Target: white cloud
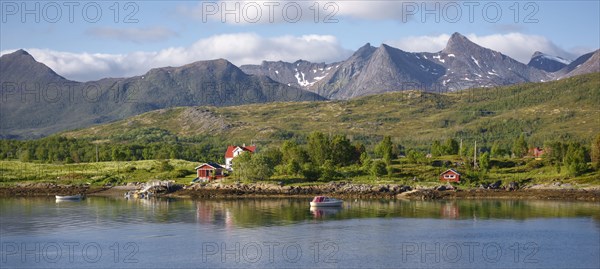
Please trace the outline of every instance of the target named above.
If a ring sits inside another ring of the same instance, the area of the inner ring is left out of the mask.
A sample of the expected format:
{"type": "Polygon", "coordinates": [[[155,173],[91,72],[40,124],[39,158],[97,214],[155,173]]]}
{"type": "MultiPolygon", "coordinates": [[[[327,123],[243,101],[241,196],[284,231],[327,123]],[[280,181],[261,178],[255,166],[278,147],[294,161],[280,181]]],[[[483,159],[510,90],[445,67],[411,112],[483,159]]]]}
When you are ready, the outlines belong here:
{"type": "Polygon", "coordinates": [[[573,59],[578,56],[559,47],[551,41],[542,36],[536,35],[530,35],[519,33],[509,33],[507,34],[497,34],[482,36],[478,36],[473,34],[467,35],[470,40],[484,47],[487,47],[503,53],[515,59],[524,63],[528,63],[531,57],[535,51],[540,51],[551,55],[560,56],[569,59],[573,59]]]}
{"type": "Polygon", "coordinates": [[[237,1],[221,0],[219,1],[203,1],[193,6],[181,5],[176,8],[176,12],[180,15],[205,22],[212,21],[235,24],[293,23],[301,21],[312,22],[316,20],[320,23],[326,22],[337,22],[343,17],[373,20],[383,20],[390,19],[406,21],[414,19],[415,14],[403,18],[404,10],[413,11],[414,8],[418,9],[428,1],[415,2],[407,1],[329,1],[323,0],[311,1],[243,0],[237,1]]]}
{"type": "Polygon", "coordinates": [[[392,19],[406,21],[414,19],[413,15],[403,15],[408,11],[412,11],[415,6],[425,5],[426,1],[415,2],[413,1],[354,1],[336,1],[336,3],[339,7],[339,15],[362,19],[379,20],[392,19]]]}
{"type": "MultiPolygon", "coordinates": [[[[350,55],[351,51],[346,50],[341,47],[336,37],[327,35],[317,35],[264,37],[251,33],[230,34],[218,35],[199,40],[187,47],[172,47],[152,52],[144,52],[140,51],[123,54],[75,53],[33,48],[27,50],[36,60],[45,64],[61,75],[69,79],[81,81],[93,80],[108,77],[125,77],[143,74],[152,68],[168,66],[179,66],[197,61],[224,58],[239,66],[245,64],[258,64],[264,60],[278,61],[279,60],[292,62],[301,59],[316,62],[330,62],[344,59],[350,55]]],[[[1,51],[0,55],[12,52],[13,51],[1,51]]]]}
{"type": "Polygon", "coordinates": [[[451,35],[446,34],[442,34],[437,36],[411,36],[403,38],[399,40],[394,40],[386,42],[388,44],[399,49],[412,52],[436,52],[442,50],[446,45],[451,35]]]}
{"type": "Polygon", "coordinates": [[[177,33],[169,29],[162,27],[131,28],[123,28],[101,27],[93,27],[85,32],[89,35],[109,39],[132,42],[136,43],[157,42],[165,40],[171,37],[177,36],[177,33]]]}
{"type": "MultiPolygon", "coordinates": [[[[520,33],[508,33],[506,34],[478,35],[474,34],[464,35],[471,41],[484,47],[498,51],[515,59],[523,63],[528,63],[531,57],[535,51],[540,51],[548,54],[562,57],[568,59],[573,59],[581,55],[575,51],[568,51],[561,48],[545,37],[537,35],[531,35],[520,33]]],[[[417,52],[436,52],[441,50],[445,47],[450,35],[445,34],[434,36],[414,36],[387,42],[391,45],[406,51],[417,52]]]]}

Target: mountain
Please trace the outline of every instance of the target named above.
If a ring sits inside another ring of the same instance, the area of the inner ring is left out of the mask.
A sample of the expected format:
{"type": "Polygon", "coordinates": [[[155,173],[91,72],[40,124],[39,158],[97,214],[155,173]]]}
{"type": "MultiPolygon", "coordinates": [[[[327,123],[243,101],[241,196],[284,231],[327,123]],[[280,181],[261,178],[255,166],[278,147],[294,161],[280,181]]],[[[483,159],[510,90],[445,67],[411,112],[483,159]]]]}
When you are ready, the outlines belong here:
{"type": "Polygon", "coordinates": [[[155,68],[140,76],[125,78],[107,78],[96,81],[82,82],[70,81],[36,60],[25,51],[21,50],[0,57],[0,76],[2,103],[0,107],[0,138],[31,138],[44,136],[61,131],[114,121],[154,110],[180,106],[233,106],[259,103],[297,101],[344,100],[390,92],[413,90],[441,93],[481,87],[486,88],[532,82],[544,82],[594,72],[600,72],[600,50],[584,55],[554,72],[549,71],[560,67],[561,59],[536,52],[527,66],[501,53],[478,45],[459,33],[453,33],[443,50],[434,53],[422,52],[407,52],[385,44],[375,47],[367,43],[346,60],[334,63],[316,63],[300,60],[293,63],[264,61],[259,65],[244,65],[239,68],[224,59],[195,62],[184,66],[155,68]]]}
{"type": "Polygon", "coordinates": [[[438,78],[444,74],[444,68],[436,63],[420,58],[418,54],[406,52],[383,44],[367,55],[360,54],[354,59],[347,63],[342,64],[331,76],[321,82],[317,83],[317,89],[318,93],[333,99],[348,99],[361,96],[382,93],[392,91],[415,89],[430,89],[438,78]],[[346,79],[340,83],[339,77],[346,79]]]}
{"type": "Polygon", "coordinates": [[[68,80],[54,72],[54,71],[45,65],[36,61],[29,53],[21,49],[12,53],[1,56],[0,69],[1,78],[3,82],[39,81],[58,83],[68,82],[68,80]]]}
{"type": "Polygon", "coordinates": [[[35,138],[62,131],[121,119],[153,110],[177,106],[194,106],[201,105],[224,106],[281,101],[316,101],[325,99],[316,94],[278,83],[267,77],[248,75],[234,65],[223,59],[197,62],[179,67],[168,67],[152,69],[143,75],[127,78],[110,78],[87,82],[76,82],[65,79],[43,64],[38,62],[25,51],[21,50],[0,57],[0,65],[3,102],[0,108],[0,138],[35,138]]]}
{"type": "Polygon", "coordinates": [[[581,56],[560,70],[555,73],[557,78],[564,78],[584,74],[596,72],[600,72],[600,50],[596,50],[595,52],[591,52],[581,56]]]}
{"type": "Polygon", "coordinates": [[[298,87],[299,88],[312,86],[327,75],[331,69],[335,67],[337,63],[328,64],[322,63],[313,63],[299,59],[298,61],[291,63],[280,61],[275,62],[271,61],[263,61],[261,65],[243,65],[239,68],[244,72],[248,74],[262,76],[267,76],[280,83],[290,86],[298,87]]]}
{"type": "Polygon", "coordinates": [[[572,62],[571,61],[557,56],[553,56],[536,51],[533,55],[530,61],[527,65],[547,72],[555,72],[563,68],[572,62]]]}
{"type": "Polygon", "coordinates": [[[530,146],[541,146],[545,141],[566,139],[587,144],[600,132],[598,104],[600,100],[600,76],[596,73],[543,83],[535,83],[498,87],[491,91],[486,88],[477,88],[442,94],[417,91],[407,91],[378,94],[340,101],[272,103],[222,107],[185,107],[164,109],[150,112],[119,121],[61,134],[67,137],[110,141],[114,143],[130,142],[139,143],[153,134],[162,134],[168,137],[179,136],[183,142],[190,136],[201,136],[214,137],[215,141],[233,142],[256,141],[266,147],[292,137],[302,138],[315,130],[332,134],[345,134],[352,139],[367,144],[375,144],[385,135],[391,136],[395,142],[407,147],[429,144],[434,140],[444,140],[451,137],[489,145],[496,142],[508,148],[521,133],[527,133],[530,146]]]}
{"type": "MultiPolygon", "coordinates": [[[[312,77],[304,84],[298,78],[298,74],[304,75],[309,71],[297,69],[298,63],[292,64],[278,62],[276,66],[263,63],[261,66],[245,66],[243,70],[252,74],[268,75],[276,81],[317,93],[327,98],[344,100],[356,97],[387,92],[415,89],[421,89],[433,92],[453,91],[476,87],[490,87],[529,82],[537,82],[551,80],[552,76],[547,72],[526,65],[496,51],[482,47],[472,42],[464,36],[455,32],[448,41],[446,46],[442,51],[435,53],[411,53],[383,44],[377,48],[367,44],[359,49],[347,60],[330,65],[321,64],[325,70],[312,77]],[[282,72],[278,70],[287,65],[287,72],[282,72]],[[274,76],[273,70],[279,71],[274,76]]],[[[313,66],[309,62],[301,62],[306,66],[313,66]]]]}

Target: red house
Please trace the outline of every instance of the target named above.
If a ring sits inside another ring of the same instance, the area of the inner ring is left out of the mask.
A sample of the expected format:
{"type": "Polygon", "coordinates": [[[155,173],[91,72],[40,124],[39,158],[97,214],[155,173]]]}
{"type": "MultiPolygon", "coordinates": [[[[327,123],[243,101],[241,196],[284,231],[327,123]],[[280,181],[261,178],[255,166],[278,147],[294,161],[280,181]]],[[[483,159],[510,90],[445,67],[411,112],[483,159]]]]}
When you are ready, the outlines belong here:
{"type": "Polygon", "coordinates": [[[194,181],[194,182],[199,181],[205,182],[221,178],[225,177],[224,176],[223,172],[224,168],[218,164],[210,162],[202,164],[201,165],[195,168],[197,172],[197,177],[194,181]]]}
{"type": "Polygon", "coordinates": [[[545,152],[543,149],[542,149],[538,147],[534,147],[534,148],[529,149],[528,154],[533,157],[535,158],[539,158],[546,153],[545,152]]]}
{"type": "Polygon", "coordinates": [[[256,150],[256,146],[254,145],[250,146],[246,146],[245,144],[242,146],[228,146],[227,150],[225,154],[225,168],[229,170],[231,170],[232,169],[233,159],[238,156],[238,155],[243,153],[246,152],[254,153],[256,150]]]}
{"type": "Polygon", "coordinates": [[[451,182],[460,182],[460,173],[453,169],[449,169],[444,172],[440,174],[440,181],[451,182]]]}

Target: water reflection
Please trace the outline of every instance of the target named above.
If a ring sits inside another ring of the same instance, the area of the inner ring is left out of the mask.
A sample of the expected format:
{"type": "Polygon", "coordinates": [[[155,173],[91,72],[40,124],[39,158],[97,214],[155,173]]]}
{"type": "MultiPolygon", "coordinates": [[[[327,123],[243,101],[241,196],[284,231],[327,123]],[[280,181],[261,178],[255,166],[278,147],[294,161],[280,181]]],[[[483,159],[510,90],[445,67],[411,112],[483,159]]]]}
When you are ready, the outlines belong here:
{"type": "Polygon", "coordinates": [[[77,203],[83,201],[83,199],[64,199],[66,200],[60,199],[55,199],[55,203],[57,204],[61,204],[61,203],[65,204],[72,203],[77,203]]]}
{"type": "Polygon", "coordinates": [[[460,211],[456,201],[453,201],[445,203],[442,204],[440,214],[441,218],[450,219],[459,219],[460,215],[460,211]]]}
{"type": "Polygon", "coordinates": [[[228,208],[224,202],[195,201],[196,209],[196,219],[197,223],[202,224],[211,224],[216,226],[220,226],[224,227],[228,229],[233,227],[233,223],[232,214],[231,210],[228,208]]]}
{"type": "Polygon", "coordinates": [[[315,219],[320,219],[333,216],[339,213],[342,209],[341,207],[310,207],[310,212],[314,215],[315,219]]]}
{"type": "Polygon", "coordinates": [[[366,218],[419,218],[442,219],[511,219],[591,217],[597,221],[600,220],[600,203],[581,202],[503,200],[418,201],[382,200],[362,200],[348,201],[340,208],[326,208],[310,209],[307,199],[237,199],[208,200],[172,199],[136,199],[128,200],[121,198],[90,197],[78,202],[64,202],[56,203],[53,198],[0,198],[1,225],[0,230],[3,233],[29,233],[58,231],[80,226],[95,227],[119,227],[126,223],[194,223],[224,229],[270,226],[280,226],[315,220],[325,221],[366,218]]]}

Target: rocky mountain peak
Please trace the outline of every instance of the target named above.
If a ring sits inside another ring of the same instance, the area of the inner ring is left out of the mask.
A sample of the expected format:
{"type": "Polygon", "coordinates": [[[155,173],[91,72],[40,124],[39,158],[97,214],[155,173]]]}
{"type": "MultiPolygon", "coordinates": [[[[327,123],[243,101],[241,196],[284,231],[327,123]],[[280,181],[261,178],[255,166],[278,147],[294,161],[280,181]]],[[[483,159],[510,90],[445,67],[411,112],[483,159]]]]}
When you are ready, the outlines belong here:
{"type": "Polygon", "coordinates": [[[377,49],[374,47],[370,45],[372,44],[369,43],[367,43],[361,47],[354,53],[352,57],[355,58],[364,58],[369,56],[377,49]]]}
{"type": "Polygon", "coordinates": [[[444,53],[448,53],[446,54],[454,53],[467,52],[472,50],[481,48],[480,46],[474,43],[468,39],[468,38],[457,32],[455,32],[450,38],[447,43],[446,47],[441,51],[444,53]]]}
{"type": "Polygon", "coordinates": [[[535,51],[527,65],[534,68],[548,72],[555,72],[563,68],[572,62],[561,57],[549,55],[539,51],[535,51]]]}
{"type": "Polygon", "coordinates": [[[0,72],[2,75],[1,81],[30,81],[38,79],[48,80],[54,82],[60,80],[67,80],[57,74],[50,68],[44,64],[35,60],[33,56],[23,49],[20,49],[14,52],[0,56],[0,72]]]}
{"type": "Polygon", "coordinates": [[[532,59],[546,55],[544,53],[539,51],[535,51],[531,58],[532,59]]]}
{"type": "Polygon", "coordinates": [[[17,50],[17,51],[3,55],[1,56],[2,61],[18,61],[22,64],[40,64],[35,60],[33,56],[26,51],[22,49],[17,50]]]}

